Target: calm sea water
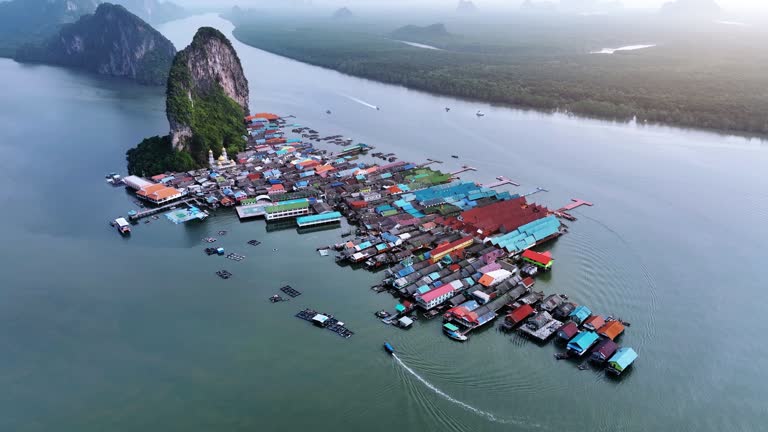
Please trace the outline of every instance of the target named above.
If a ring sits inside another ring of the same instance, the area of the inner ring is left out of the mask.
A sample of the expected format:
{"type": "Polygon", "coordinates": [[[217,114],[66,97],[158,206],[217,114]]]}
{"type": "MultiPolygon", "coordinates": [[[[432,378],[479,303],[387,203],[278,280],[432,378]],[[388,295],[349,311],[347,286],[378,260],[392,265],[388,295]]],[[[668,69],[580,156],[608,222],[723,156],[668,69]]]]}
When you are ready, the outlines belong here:
{"type": "MultiPolygon", "coordinates": [[[[596,205],[574,212],[579,218],[569,234],[551,245],[556,269],[536,284],[540,290],[562,293],[600,313],[613,313],[633,323],[621,342],[638,350],[641,358],[622,380],[607,379],[602,371],[579,371],[574,363],[555,361],[553,345],[539,347],[487,328],[462,345],[441,336],[438,321],[420,322],[407,333],[378,323],[371,313],[395,304],[391,297],[368,290],[378,276],[336,266],[330,257],[319,257],[314,248],[337,241],[338,229],[300,235],[293,229],[267,233],[263,220],[243,224],[225,211],[203,223],[175,226],[163,220],[136,226],[132,238],[122,239],[106,223],[135,206],[126,192],[104,185],[104,174],[125,169],[124,152],[146,136],[166,133],[163,92],[53,67],[21,65],[0,59],[4,89],[0,106],[0,238],[5,242],[0,279],[0,430],[15,431],[246,431],[259,430],[416,431],[601,430],[756,431],[768,421],[764,306],[767,300],[765,272],[768,205],[768,150],[763,142],[670,128],[623,125],[507,109],[434,96],[346,76],[271,55],[235,42],[251,84],[251,110],[297,115],[297,121],[328,134],[343,134],[418,162],[430,157],[444,160],[446,171],[467,163],[481,170],[464,178],[484,182],[502,174],[524,184],[515,191],[526,192],[540,186],[550,190],[533,198],[555,208],[578,196],[596,205]],[[292,317],[305,306],[333,312],[357,333],[347,341],[292,317]],[[248,256],[242,263],[203,255],[201,238],[227,230],[216,244],[248,256]],[[270,304],[266,299],[287,282],[305,294],[286,303],[270,304]],[[383,353],[380,345],[387,339],[397,348],[401,363],[383,353]],[[225,282],[213,273],[223,268],[235,275],[225,282]],[[245,243],[252,238],[264,242],[256,248],[245,243]]],[[[214,25],[229,34],[231,25],[213,15],[169,23],[160,29],[181,49],[200,25],[214,25]]]]}

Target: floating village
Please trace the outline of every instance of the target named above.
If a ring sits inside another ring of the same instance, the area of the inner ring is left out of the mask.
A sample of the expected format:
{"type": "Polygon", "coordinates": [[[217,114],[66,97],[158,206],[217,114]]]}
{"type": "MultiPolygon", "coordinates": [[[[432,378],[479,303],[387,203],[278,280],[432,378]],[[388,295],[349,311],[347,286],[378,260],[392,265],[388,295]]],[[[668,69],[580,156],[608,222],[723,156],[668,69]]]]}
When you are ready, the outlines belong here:
{"type": "MultiPolygon", "coordinates": [[[[546,249],[548,243],[569,232],[567,223],[577,220],[569,211],[592,203],[577,199],[556,210],[529,201],[531,195],[546,191],[540,187],[522,196],[498,189],[504,185],[520,186],[503,176],[490,185],[461,180],[459,174],[476,169],[467,165],[451,173],[436,169],[442,162],[430,159],[419,164],[399,160],[394,153],[373,152],[374,147],[338,135],[328,136],[271,113],[259,113],[245,118],[248,132],[246,150],[231,157],[224,148],[218,157],[209,152],[209,168],[179,173],[166,173],[150,177],[107,175],[108,184],[129,188],[140,208],[111,222],[119,234],[130,235],[132,226],[163,217],[176,224],[207,219],[211,211],[232,207],[242,221],[261,217],[269,224],[297,226],[299,230],[319,226],[339,227],[343,217],[354,230],[342,231],[339,243],[318,248],[320,255],[334,254],[338,265],[364,267],[383,275],[381,283],[370,288],[376,292],[389,292],[398,300],[392,309],[374,312],[381,323],[408,330],[416,320],[442,319],[441,333],[456,342],[467,341],[477,329],[494,326],[544,345],[553,340],[562,347],[555,358],[579,362],[579,369],[603,367],[609,374],[620,375],[636,361],[637,352],[619,343],[630,323],[571,301],[566,295],[535,290],[536,277],[553,269],[554,259],[546,249]],[[337,145],[338,152],[316,148],[319,143],[337,145]]],[[[355,334],[335,316],[305,308],[295,316],[347,338],[355,334]]],[[[239,261],[245,257],[209,246],[203,251],[239,261]]],[[[287,285],[280,291],[290,299],[302,293],[287,285]]],[[[216,274],[226,280],[234,275],[222,269],[216,274]]],[[[275,303],[288,300],[277,294],[268,299],[275,303]]],[[[386,342],[384,349],[392,355],[395,348],[386,342]]],[[[259,246],[258,240],[247,241],[252,246],[259,246]]],[[[217,239],[202,239],[209,244],[217,239]]]]}

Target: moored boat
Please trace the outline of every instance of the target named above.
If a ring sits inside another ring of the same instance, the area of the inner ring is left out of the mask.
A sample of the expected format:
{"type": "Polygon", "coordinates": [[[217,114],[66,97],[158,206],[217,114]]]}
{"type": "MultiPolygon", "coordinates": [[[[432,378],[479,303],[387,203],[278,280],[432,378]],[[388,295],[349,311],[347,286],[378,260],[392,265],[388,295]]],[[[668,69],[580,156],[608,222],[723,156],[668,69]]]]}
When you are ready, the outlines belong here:
{"type": "Polygon", "coordinates": [[[113,222],[113,226],[115,226],[119,233],[123,235],[129,235],[131,232],[130,224],[128,222],[125,218],[118,218],[113,222]]]}
{"type": "Polygon", "coordinates": [[[443,325],[443,333],[450,338],[457,341],[464,341],[468,340],[468,337],[461,333],[459,327],[451,323],[447,323],[443,325]]]}

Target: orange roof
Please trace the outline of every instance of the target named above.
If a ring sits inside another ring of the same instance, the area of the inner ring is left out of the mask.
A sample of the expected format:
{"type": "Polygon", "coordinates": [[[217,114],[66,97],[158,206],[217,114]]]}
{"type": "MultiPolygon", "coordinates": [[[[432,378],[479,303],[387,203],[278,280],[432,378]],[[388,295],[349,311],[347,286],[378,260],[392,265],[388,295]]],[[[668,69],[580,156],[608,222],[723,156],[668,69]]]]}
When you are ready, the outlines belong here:
{"type": "Polygon", "coordinates": [[[493,277],[488,275],[489,274],[485,274],[479,279],[478,283],[479,283],[484,286],[489,286],[494,282],[494,278],[493,277]]]}
{"type": "Polygon", "coordinates": [[[160,190],[150,194],[148,197],[156,201],[168,198],[172,196],[180,194],[180,191],[174,188],[167,187],[160,190]]]}
{"type": "Polygon", "coordinates": [[[272,120],[276,120],[280,117],[278,115],[270,113],[257,113],[246,117],[247,122],[256,118],[263,118],[271,121],[272,120]]]}
{"type": "Polygon", "coordinates": [[[157,174],[159,175],[152,176],[151,179],[155,181],[157,181],[161,180],[167,176],[164,174],[157,174]]]}
{"type": "Polygon", "coordinates": [[[143,188],[137,192],[137,195],[143,196],[147,196],[154,193],[166,188],[167,187],[161,184],[153,184],[151,185],[143,188]]]}
{"type": "Polygon", "coordinates": [[[612,340],[619,336],[624,330],[624,326],[621,322],[615,320],[607,322],[607,323],[598,329],[598,334],[607,337],[612,340]]]}
{"type": "Polygon", "coordinates": [[[333,166],[329,165],[322,165],[314,168],[314,169],[316,173],[320,173],[333,170],[335,169],[333,166]]]}
{"type": "Polygon", "coordinates": [[[397,186],[391,186],[387,188],[387,191],[391,194],[402,193],[402,190],[397,186]]]}

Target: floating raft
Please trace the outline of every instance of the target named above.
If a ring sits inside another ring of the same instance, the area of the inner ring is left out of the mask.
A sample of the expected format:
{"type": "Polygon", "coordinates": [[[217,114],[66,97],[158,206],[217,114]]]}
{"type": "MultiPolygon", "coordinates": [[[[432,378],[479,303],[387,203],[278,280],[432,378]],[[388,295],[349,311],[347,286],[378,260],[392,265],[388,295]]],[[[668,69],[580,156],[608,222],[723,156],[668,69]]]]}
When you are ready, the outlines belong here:
{"type": "Polygon", "coordinates": [[[300,295],[302,293],[294,289],[289,285],[283,286],[285,287],[280,288],[281,291],[294,298],[300,295]]]}
{"type": "Polygon", "coordinates": [[[205,242],[208,243],[213,243],[217,241],[217,239],[212,237],[207,237],[202,239],[204,243],[205,242]]]}
{"type": "Polygon", "coordinates": [[[246,258],[245,257],[245,256],[239,254],[233,253],[231,253],[226,256],[226,258],[227,258],[234,261],[241,261],[246,258]]]}
{"type": "Polygon", "coordinates": [[[323,314],[308,308],[297,313],[295,316],[306,321],[317,324],[317,321],[313,319],[319,315],[327,317],[322,323],[322,327],[333,332],[342,337],[347,338],[351,337],[355,333],[348,329],[339,321],[330,314],[323,314]]]}
{"type": "Polygon", "coordinates": [[[229,271],[224,270],[220,270],[216,272],[217,275],[223,279],[228,279],[233,276],[232,275],[229,271]]]}
{"type": "Polygon", "coordinates": [[[275,303],[285,301],[287,301],[288,300],[279,295],[274,295],[269,298],[270,302],[275,303]]]}
{"type": "Polygon", "coordinates": [[[257,246],[261,244],[261,242],[257,240],[252,240],[248,241],[248,244],[252,246],[257,246]]]}

